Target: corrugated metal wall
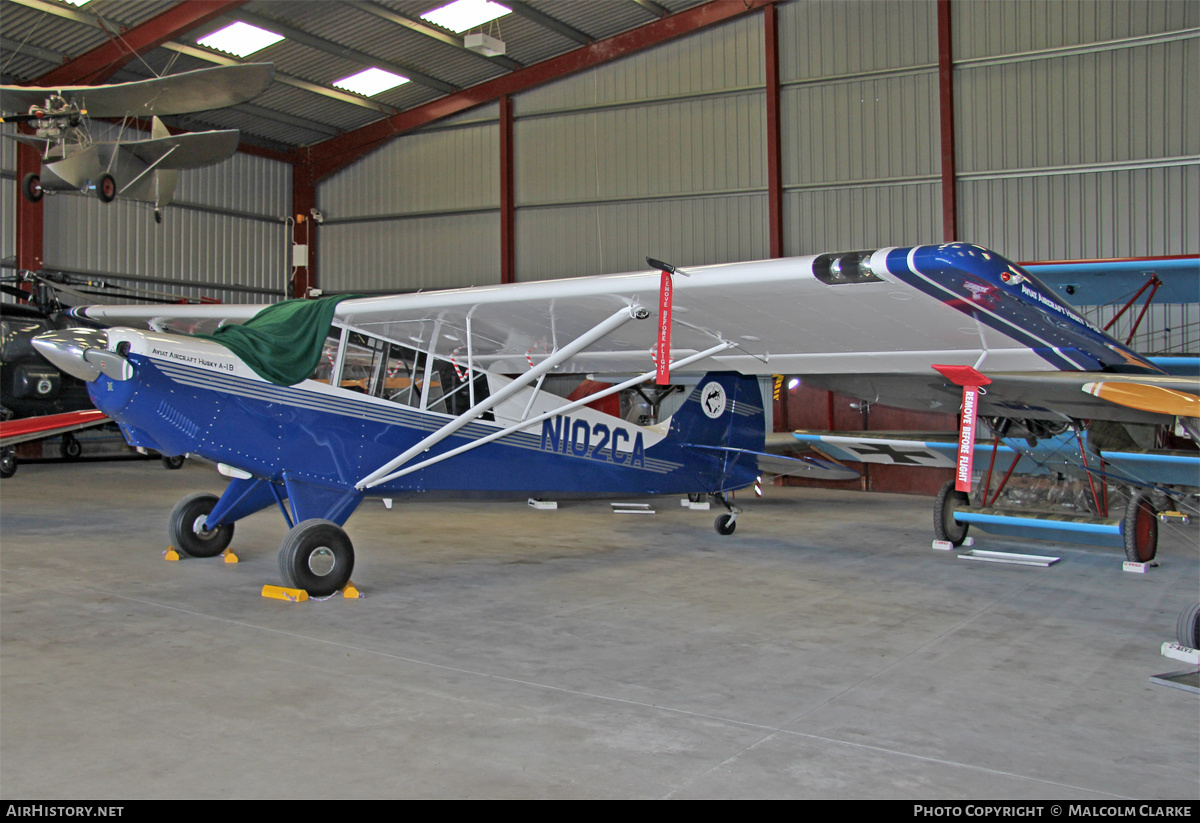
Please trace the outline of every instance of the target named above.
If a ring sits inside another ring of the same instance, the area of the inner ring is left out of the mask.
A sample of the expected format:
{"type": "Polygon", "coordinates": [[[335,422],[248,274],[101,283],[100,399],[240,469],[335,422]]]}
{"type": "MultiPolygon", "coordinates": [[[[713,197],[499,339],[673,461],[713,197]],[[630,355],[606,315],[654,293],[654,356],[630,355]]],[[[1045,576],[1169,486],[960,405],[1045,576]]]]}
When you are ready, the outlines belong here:
{"type": "Polygon", "coordinates": [[[780,7],[781,124],[784,201],[784,254],[791,255],[941,241],[936,5],[922,0],[887,2],[847,2],[843,0],[790,3],[780,7]]]}
{"type": "Polygon", "coordinates": [[[647,254],[684,266],[764,257],[767,253],[764,64],[761,16],[752,15],[521,95],[515,101],[516,266],[518,279],[525,280],[644,269],[647,254]]]}
{"type": "Polygon", "coordinates": [[[1193,2],[963,2],[953,4],[960,235],[1019,260],[1176,254],[1200,249],[1200,101],[1196,81],[1200,74],[1200,4],[1193,2]]]}
{"type": "Polygon", "coordinates": [[[498,106],[490,105],[448,121],[438,128],[398,138],[319,186],[317,202],[325,220],[319,231],[319,282],[324,289],[338,291],[396,291],[490,284],[499,282],[499,155],[498,106]]]}

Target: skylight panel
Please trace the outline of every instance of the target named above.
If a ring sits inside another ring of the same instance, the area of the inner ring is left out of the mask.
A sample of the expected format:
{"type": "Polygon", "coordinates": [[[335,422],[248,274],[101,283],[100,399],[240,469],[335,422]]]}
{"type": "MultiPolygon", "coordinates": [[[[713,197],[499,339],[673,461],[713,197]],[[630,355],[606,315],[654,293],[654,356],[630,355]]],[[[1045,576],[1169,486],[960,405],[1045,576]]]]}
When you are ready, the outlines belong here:
{"type": "Polygon", "coordinates": [[[201,45],[240,57],[245,57],[284,39],[282,35],[242,22],[235,22],[197,41],[201,45]]]}
{"type": "Polygon", "coordinates": [[[82,6],[91,1],[92,0],[62,0],[66,3],[78,7],[82,6]]]}
{"type": "Polygon", "coordinates": [[[378,68],[371,68],[333,82],[334,86],[369,97],[376,95],[410,81],[409,79],[378,68]]]}
{"type": "Polygon", "coordinates": [[[455,0],[455,1],[432,10],[421,15],[422,19],[457,33],[461,33],[510,13],[511,9],[491,0],[455,0]]]}

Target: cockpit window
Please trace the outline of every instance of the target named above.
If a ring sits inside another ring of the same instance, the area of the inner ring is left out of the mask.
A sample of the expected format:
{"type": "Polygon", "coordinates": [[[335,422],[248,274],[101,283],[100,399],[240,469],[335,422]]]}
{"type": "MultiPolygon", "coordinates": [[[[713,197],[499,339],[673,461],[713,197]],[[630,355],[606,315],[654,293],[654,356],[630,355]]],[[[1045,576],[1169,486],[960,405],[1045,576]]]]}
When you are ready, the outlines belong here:
{"type": "Polygon", "coordinates": [[[321,362],[312,379],[328,383],[335,379],[339,387],[404,405],[449,414],[458,414],[470,408],[472,395],[475,403],[487,396],[487,381],[481,372],[476,371],[472,387],[468,385],[468,373],[466,369],[440,357],[428,358],[426,353],[396,342],[346,329],[344,353],[338,370],[338,353],[343,330],[336,329],[326,342],[321,362]]]}

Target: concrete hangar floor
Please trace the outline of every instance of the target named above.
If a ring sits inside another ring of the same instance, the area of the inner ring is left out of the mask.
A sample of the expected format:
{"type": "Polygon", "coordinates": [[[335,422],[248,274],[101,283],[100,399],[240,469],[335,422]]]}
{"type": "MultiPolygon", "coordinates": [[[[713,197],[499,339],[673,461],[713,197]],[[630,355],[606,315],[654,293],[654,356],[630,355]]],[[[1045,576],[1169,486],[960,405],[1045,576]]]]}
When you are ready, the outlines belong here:
{"type": "Polygon", "coordinates": [[[732,538],[715,534],[711,513],[686,511],[675,498],[659,499],[654,516],[613,514],[606,502],[571,503],[551,513],[516,503],[365,504],[347,524],[359,557],[354,579],[366,597],[291,604],[259,596],[263,584],[276,584],[276,550],[285,530],[276,511],[239,522],[234,542],[242,561],[164,560],[166,516],[178,498],[197,490],[220,491],[222,480],[209,465],[167,471],[156,461],[68,464],[25,464],[3,486],[0,532],[0,795],[9,798],[628,798],[1197,799],[1200,747],[1196,694],[1151,683],[1149,677],[1184,667],[1159,655],[1179,613],[1200,591],[1200,553],[1195,526],[1164,531],[1160,566],[1143,575],[1122,572],[1120,551],[988,538],[984,547],[1057,554],[1064,560],[1048,569],[969,562],[930,548],[931,501],[917,497],[771,488],[764,499],[738,498],[747,508],[732,538]]]}

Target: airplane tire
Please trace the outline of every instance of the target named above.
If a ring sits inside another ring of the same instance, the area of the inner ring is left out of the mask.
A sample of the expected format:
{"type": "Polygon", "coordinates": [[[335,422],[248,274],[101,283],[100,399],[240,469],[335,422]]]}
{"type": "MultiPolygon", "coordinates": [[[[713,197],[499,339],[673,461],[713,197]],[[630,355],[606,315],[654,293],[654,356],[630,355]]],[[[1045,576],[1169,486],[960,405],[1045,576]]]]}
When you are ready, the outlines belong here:
{"type": "Polygon", "coordinates": [[[733,534],[736,528],[736,522],[730,514],[721,514],[716,519],[714,525],[716,531],[723,536],[727,536],[733,534]]]}
{"type": "Polygon", "coordinates": [[[186,457],[185,455],[169,456],[165,455],[161,457],[161,461],[165,468],[169,470],[176,470],[181,468],[184,464],[186,457]]]}
{"type": "Polygon", "coordinates": [[[1158,526],[1157,513],[1147,492],[1137,492],[1131,498],[1126,508],[1122,529],[1126,559],[1132,562],[1146,563],[1154,559],[1157,552],[1158,526]]]}
{"type": "Polygon", "coordinates": [[[76,460],[82,455],[82,445],[79,440],[69,433],[62,436],[60,447],[60,454],[63,459],[70,460],[76,460]]]}
{"type": "Polygon", "coordinates": [[[40,202],[43,198],[45,193],[41,186],[40,180],[40,176],[34,172],[30,172],[23,177],[21,189],[23,194],[28,201],[34,203],[40,202]]]}
{"type": "Polygon", "coordinates": [[[109,174],[105,173],[100,176],[97,187],[97,195],[100,200],[105,203],[111,202],[115,199],[117,192],[117,187],[114,178],[109,174]]]}
{"type": "Polygon", "coordinates": [[[969,529],[970,523],[960,523],[954,519],[954,512],[957,507],[970,505],[969,497],[965,492],[957,491],[954,480],[949,480],[940,490],[935,500],[934,521],[934,527],[935,535],[938,540],[947,541],[956,546],[960,546],[966,539],[969,529]]]}
{"type": "Polygon", "coordinates": [[[212,511],[219,499],[215,494],[197,493],[182,498],[173,509],[168,519],[168,532],[172,545],[182,553],[192,558],[205,558],[217,556],[229,546],[234,532],[234,523],[228,523],[212,530],[207,530],[200,524],[200,520],[212,511]]]}
{"type": "Polygon", "coordinates": [[[17,463],[13,449],[4,449],[0,454],[0,478],[6,479],[11,477],[16,473],[17,467],[17,463]]]}
{"type": "Polygon", "coordinates": [[[1182,611],[1177,621],[1176,638],[1179,643],[1190,648],[1200,648],[1200,602],[1196,602],[1182,611]]]}
{"type": "Polygon", "coordinates": [[[326,597],[340,590],[349,582],[354,564],[354,554],[352,544],[345,532],[333,522],[321,519],[309,519],[300,523],[289,531],[281,546],[278,558],[280,575],[287,587],[303,589],[312,597],[326,597]]]}

